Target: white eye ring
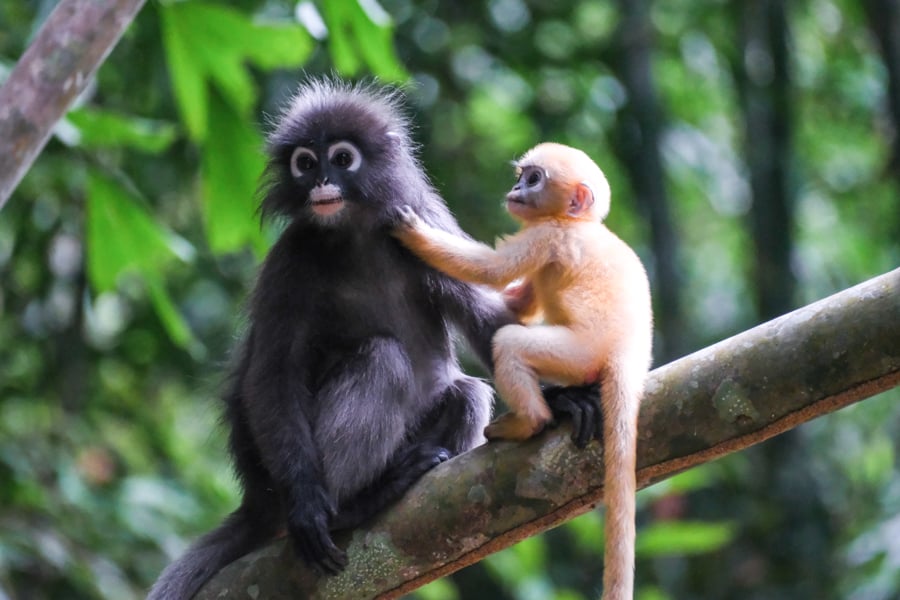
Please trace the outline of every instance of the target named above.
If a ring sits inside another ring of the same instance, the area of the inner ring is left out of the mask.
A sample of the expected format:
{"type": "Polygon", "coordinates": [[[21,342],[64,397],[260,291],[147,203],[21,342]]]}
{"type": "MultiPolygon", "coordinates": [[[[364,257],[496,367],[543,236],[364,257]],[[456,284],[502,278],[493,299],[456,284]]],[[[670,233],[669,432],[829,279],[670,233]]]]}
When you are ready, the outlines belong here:
{"type": "Polygon", "coordinates": [[[362,157],[358,148],[353,144],[347,141],[340,141],[330,146],[328,150],[328,159],[330,163],[338,167],[354,172],[358,170],[362,161],[362,157]],[[335,163],[335,157],[342,152],[347,152],[351,158],[351,162],[345,165],[335,163]]]}
{"type": "Polygon", "coordinates": [[[308,148],[299,146],[294,149],[290,159],[290,166],[291,174],[296,178],[298,178],[305,174],[305,170],[300,168],[298,162],[301,157],[309,157],[312,161],[313,166],[318,162],[318,158],[314,152],[308,148]]]}

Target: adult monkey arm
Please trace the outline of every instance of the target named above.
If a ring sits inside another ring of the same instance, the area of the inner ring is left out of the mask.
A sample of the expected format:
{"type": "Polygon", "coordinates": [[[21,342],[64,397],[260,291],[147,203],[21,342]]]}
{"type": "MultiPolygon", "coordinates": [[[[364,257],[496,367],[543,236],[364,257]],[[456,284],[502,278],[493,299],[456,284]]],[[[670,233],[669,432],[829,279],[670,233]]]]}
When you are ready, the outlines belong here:
{"type": "Polygon", "coordinates": [[[308,370],[293,371],[290,366],[310,363],[308,331],[301,320],[279,311],[266,320],[270,326],[251,335],[249,361],[240,400],[241,407],[263,467],[281,491],[287,527],[299,556],[323,571],[332,573],[340,571],[346,563],[346,554],[334,544],[329,533],[329,525],[338,509],[326,488],[319,448],[315,442],[307,411],[312,404],[308,370]],[[290,327],[278,326],[276,314],[296,322],[290,327]]]}

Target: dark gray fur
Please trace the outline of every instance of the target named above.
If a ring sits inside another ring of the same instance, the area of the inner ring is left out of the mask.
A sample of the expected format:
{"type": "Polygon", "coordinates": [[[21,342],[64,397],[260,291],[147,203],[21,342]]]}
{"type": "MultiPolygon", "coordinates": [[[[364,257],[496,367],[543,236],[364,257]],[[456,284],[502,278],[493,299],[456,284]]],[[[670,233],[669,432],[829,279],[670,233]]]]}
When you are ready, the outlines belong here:
{"type": "Polygon", "coordinates": [[[286,526],[299,557],[321,572],[336,573],[346,565],[346,555],[332,542],[331,531],[355,527],[403,494],[427,469],[482,442],[493,396],[488,385],[461,373],[451,337],[451,326],[457,328],[488,367],[491,360],[490,339],[498,327],[513,321],[497,294],[447,278],[424,265],[389,236],[394,208],[407,204],[432,225],[463,235],[441,198],[435,192],[416,159],[407,124],[394,93],[375,86],[355,86],[318,79],[302,86],[270,137],[268,176],[261,208],[265,216],[285,218],[288,224],[263,264],[249,308],[250,330],[239,350],[224,399],[232,454],[243,492],[242,505],[216,529],[199,539],[183,556],[164,570],[148,598],[172,600],[189,599],[218,569],[266,542],[286,526]],[[365,158],[359,172],[337,175],[346,205],[334,220],[324,223],[309,211],[308,196],[312,183],[291,175],[289,160],[297,144],[323,150],[336,140],[352,140],[365,158]]]}

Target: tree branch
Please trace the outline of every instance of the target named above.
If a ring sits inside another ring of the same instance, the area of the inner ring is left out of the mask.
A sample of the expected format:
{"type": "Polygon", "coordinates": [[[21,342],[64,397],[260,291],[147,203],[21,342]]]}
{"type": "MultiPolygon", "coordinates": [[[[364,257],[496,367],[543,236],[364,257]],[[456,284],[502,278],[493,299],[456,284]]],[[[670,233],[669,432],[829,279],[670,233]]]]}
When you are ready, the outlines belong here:
{"type": "MultiPolygon", "coordinates": [[[[652,371],[640,418],[638,480],[641,488],[696,465],[756,444],[809,420],[900,384],[900,273],[897,269],[652,371]]],[[[602,451],[596,442],[581,452],[569,441],[569,428],[563,426],[524,443],[492,443],[449,461],[425,476],[399,503],[365,527],[338,538],[349,553],[350,565],[342,575],[318,579],[294,557],[291,547],[281,539],[225,568],[196,596],[200,600],[231,598],[395,598],[521,540],[559,524],[593,508],[602,501],[602,451]]]]}
{"type": "Polygon", "coordinates": [[[143,4],[145,0],[62,0],[54,9],[0,90],[0,210],[46,143],[56,122],[62,117],[72,102],[84,89],[97,69],[117,42],[143,4]]]}

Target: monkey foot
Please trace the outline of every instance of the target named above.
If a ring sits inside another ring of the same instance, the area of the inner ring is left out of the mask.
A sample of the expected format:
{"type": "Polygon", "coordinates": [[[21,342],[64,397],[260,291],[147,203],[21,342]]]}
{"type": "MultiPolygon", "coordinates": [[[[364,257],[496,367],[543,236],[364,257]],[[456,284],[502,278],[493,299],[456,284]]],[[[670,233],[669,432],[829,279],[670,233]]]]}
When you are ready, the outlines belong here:
{"type": "Polygon", "coordinates": [[[549,421],[535,421],[524,416],[511,412],[503,415],[491,422],[484,430],[484,435],[490,440],[513,440],[520,441],[525,440],[539,433],[549,421]]]}
{"type": "Polygon", "coordinates": [[[549,387],[544,390],[544,397],[556,420],[565,417],[571,418],[573,425],[572,439],[577,447],[583,448],[593,439],[602,439],[602,414],[600,408],[600,388],[598,383],[589,385],[570,387],[549,387]]]}

